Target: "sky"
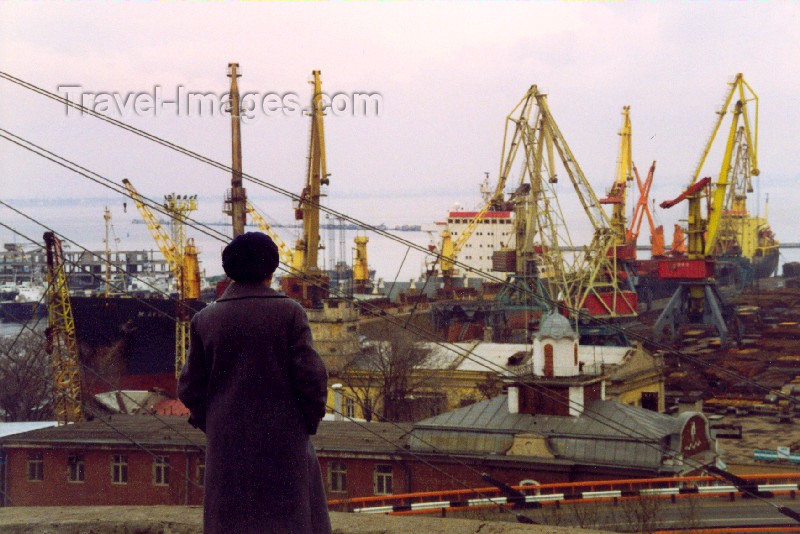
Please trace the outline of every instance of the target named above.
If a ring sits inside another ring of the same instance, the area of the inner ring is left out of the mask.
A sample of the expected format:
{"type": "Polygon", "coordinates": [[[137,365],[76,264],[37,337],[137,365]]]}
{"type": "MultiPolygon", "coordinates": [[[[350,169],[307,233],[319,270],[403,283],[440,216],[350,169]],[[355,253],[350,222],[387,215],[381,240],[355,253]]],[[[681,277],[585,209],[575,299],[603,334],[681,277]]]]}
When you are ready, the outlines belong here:
{"type": "MultiPolygon", "coordinates": [[[[86,92],[152,92],[155,85],[171,96],[178,88],[222,94],[228,89],[227,64],[234,60],[242,66],[241,91],[296,93],[304,103],[310,98],[310,71],[322,70],[323,91],[380,93],[383,105],[380,117],[326,116],[327,160],[331,179],[329,205],[371,223],[424,224],[443,218],[454,201],[473,208],[480,203],[478,187],[486,171],[497,180],[505,119],[532,83],[547,93],[553,115],[595,192],[602,196],[614,178],[622,106],[630,104],[633,127],[633,157],[643,174],[653,160],[659,161],[652,193],[657,202],[677,196],[687,185],[715,119],[728,80],[740,71],[759,96],[759,155],[762,199],[769,194],[771,223],[781,241],[800,241],[793,218],[798,204],[800,116],[800,3],[779,1],[631,2],[387,2],[321,3],[228,2],[213,3],[93,2],[3,2],[0,6],[0,63],[3,71],[54,92],[62,85],[80,85],[86,92]]],[[[118,182],[127,176],[143,194],[155,197],[172,192],[196,194],[217,213],[230,176],[90,117],[68,116],[64,107],[0,79],[0,126],[118,182]]],[[[244,171],[296,193],[303,187],[309,128],[307,117],[277,116],[260,118],[242,126],[244,171]]],[[[0,139],[0,197],[4,200],[116,197],[105,189],[0,139]]],[[[109,114],[223,163],[230,163],[230,120],[225,115],[178,117],[172,109],[157,115],[109,114]]],[[[252,184],[247,192],[279,221],[290,218],[290,201],[252,184]]],[[[564,183],[560,193],[579,234],[589,235],[571,192],[564,183]]],[[[669,226],[682,215],[677,208],[658,215],[669,226]]],[[[709,162],[708,175],[718,170],[719,162],[709,162]]]]}

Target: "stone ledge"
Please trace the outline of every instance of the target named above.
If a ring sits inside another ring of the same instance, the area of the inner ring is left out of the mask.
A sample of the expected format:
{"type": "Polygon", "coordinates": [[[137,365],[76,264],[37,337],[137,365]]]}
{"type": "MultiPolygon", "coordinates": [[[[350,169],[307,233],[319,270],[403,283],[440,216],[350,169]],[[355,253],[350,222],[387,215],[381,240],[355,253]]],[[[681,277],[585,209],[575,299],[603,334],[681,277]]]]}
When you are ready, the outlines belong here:
{"type": "MultiPolygon", "coordinates": [[[[202,507],[162,506],[89,506],[85,507],[14,507],[0,508],[0,533],[7,534],[193,534],[202,531],[202,507]]],[[[538,533],[571,534],[599,532],[579,529],[549,526],[525,525],[509,522],[496,522],[451,518],[372,515],[359,515],[343,513],[330,513],[335,534],[405,534],[412,532],[431,534],[529,534],[538,533]]]]}

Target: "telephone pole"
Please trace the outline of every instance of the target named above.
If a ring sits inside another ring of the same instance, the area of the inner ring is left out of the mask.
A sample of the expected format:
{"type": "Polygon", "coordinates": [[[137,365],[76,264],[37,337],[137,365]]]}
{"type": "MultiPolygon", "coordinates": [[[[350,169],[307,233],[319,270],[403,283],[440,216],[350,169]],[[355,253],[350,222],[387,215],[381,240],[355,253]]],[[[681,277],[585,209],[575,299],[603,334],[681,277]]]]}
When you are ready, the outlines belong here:
{"type": "Polygon", "coordinates": [[[240,100],[237,78],[241,76],[238,71],[239,67],[238,63],[229,63],[227,76],[231,78],[230,95],[231,108],[230,106],[232,135],[232,171],[231,188],[226,195],[224,212],[232,217],[233,234],[234,238],[245,233],[246,217],[246,192],[242,185],[242,162],[240,100]]]}

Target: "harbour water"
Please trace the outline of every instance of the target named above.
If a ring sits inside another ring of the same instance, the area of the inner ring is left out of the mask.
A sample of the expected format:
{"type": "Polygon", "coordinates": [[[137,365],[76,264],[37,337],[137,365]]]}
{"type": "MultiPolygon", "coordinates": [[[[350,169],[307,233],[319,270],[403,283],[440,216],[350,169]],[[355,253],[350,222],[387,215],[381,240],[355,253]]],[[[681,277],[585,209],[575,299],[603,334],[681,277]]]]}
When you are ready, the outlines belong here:
{"type": "MultiPolygon", "coordinates": [[[[152,250],[156,248],[150,233],[130,200],[119,197],[115,198],[50,203],[46,205],[28,201],[13,204],[22,211],[90,250],[104,250],[104,232],[103,207],[108,205],[112,213],[111,250],[126,250],[137,249],[152,250]],[[127,200],[127,209],[122,208],[127,200]]],[[[326,268],[343,259],[350,266],[354,252],[353,238],[358,234],[369,236],[368,257],[370,268],[376,270],[375,279],[382,279],[387,286],[395,280],[403,282],[418,278],[424,271],[426,262],[430,257],[403,244],[369,231],[333,228],[321,230],[320,266],[326,268]]],[[[195,220],[220,222],[209,229],[201,230],[189,228],[186,235],[194,238],[200,250],[201,268],[207,276],[222,274],[221,253],[231,232],[219,210],[219,204],[210,200],[199,203],[199,210],[192,215],[195,220]]],[[[0,207],[3,222],[40,243],[45,229],[4,207],[0,207]]],[[[429,231],[399,231],[387,230],[402,239],[423,247],[438,240],[439,236],[429,231]]],[[[273,215],[273,219],[283,223],[293,222],[291,210],[287,209],[284,202],[263,202],[260,206],[262,210],[273,215]]],[[[431,219],[420,221],[385,221],[390,228],[395,224],[419,224],[429,228],[434,220],[443,218],[445,210],[437,212],[430,205],[431,219]]],[[[778,273],[785,262],[800,261],[800,249],[781,249],[778,273]]],[[[275,227],[276,231],[291,247],[298,237],[299,228],[275,227]]],[[[21,243],[27,247],[30,243],[5,228],[0,228],[0,240],[4,243],[21,243]]],[[[19,326],[0,323],[0,335],[16,335],[19,326]]],[[[448,198],[434,198],[425,201],[433,206],[448,206],[448,198]]],[[[75,246],[65,243],[65,250],[76,250],[75,246]]],[[[323,214],[322,223],[337,222],[325,219],[323,214]]]]}
{"type": "MultiPolygon", "coordinates": [[[[108,205],[112,215],[111,250],[154,250],[158,253],[155,243],[131,200],[120,197],[115,199],[92,199],[80,202],[53,203],[46,205],[30,205],[26,203],[10,203],[25,213],[54,229],[64,236],[91,250],[104,250],[104,231],[103,206],[108,205]],[[122,206],[127,200],[127,210],[122,206]]],[[[328,268],[332,261],[344,261],[351,266],[354,246],[353,240],[357,233],[369,236],[368,255],[370,268],[376,270],[376,278],[382,278],[388,283],[395,279],[406,282],[419,276],[424,268],[425,254],[370,231],[342,230],[338,228],[321,230],[320,267],[328,268]],[[331,244],[331,233],[334,239],[331,244]]],[[[220,211],[220,202],[199,202],[199,209],[191,215],[197,221],[216,223],[209,228],[201,229],[187,228],[187,236],[193,238],[200,251],[201,268],[207,276],[222,274],[221,253],[231,234],[230,226],[223,223],[225,217],[220,211]]],[[[0,215],[4,223],[40,243],[45,229],[0,205],[0,215]]],[[[435,236],[425,231],[389,231],[404,240],[426,247],[435,236]]],[[[264,212],[273,214],[271,223],[294,223],[291,211],[282,206],[264,205],[258,205],[264,212]]],[[[295,227],[274,227],[276,231],[291,248],[298,238],[299,229],[295,227]]],[[[4,243],[19,243],[27,247],[32,243],[4,228],[0,228],[0,240],[4,243]]],[[[64,250],[75,250],[79,247],[64,242],[64,250]]],[[[406,220],[399,222],[385,221],[386,225],[409,224],[406,220]]],[[[161,221],[168,218],[162,214],[156,214],[161,221]]],[[[248,226],[248,230],[257,230],[256,226],[248,226]]],[[[330,222],[322,216],[322,224],[330,222]]],[[[163,224],[165,230],[169,231],[168,224],[163,224]]]]}

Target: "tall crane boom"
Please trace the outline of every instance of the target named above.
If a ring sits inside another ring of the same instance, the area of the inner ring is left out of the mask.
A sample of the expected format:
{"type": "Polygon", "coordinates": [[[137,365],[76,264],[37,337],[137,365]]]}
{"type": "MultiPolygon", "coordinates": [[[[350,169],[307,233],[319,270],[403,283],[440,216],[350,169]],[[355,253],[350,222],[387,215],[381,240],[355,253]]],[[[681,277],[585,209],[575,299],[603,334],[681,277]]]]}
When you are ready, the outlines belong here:
{"type": "MultiPolygon", "coordinates": [[[[559,290],[571,308],[576,310],[587,309],[592,316],[635,316],[637,303],[636,295],[632,288],[624,289],[616,254],[616,239],[609,219],[596,196],[552,115],[545,95],[534,85],[531,90],[535,98],[539,113],[537,122],[540,138],[538,146],[551,144],[555,149],[593,231],[592,240],[571,270],[573,274],[563,279],[568,283],[559,290]]],[[[560,246],[558,242],[542,242],[542,250],[552,250],[560,246]]],[[[553,229],[541,233],[544,239],[554,240],[551,236],[557,236],[558,232],[553,229]]],[[[550,206],[542,205],[537,211],[541,213],[550,211],[550,206]]],[[[541,168],[542,151],[540,148],[536,166],[541,168]]],[[[540,194],[546,184],[539,179],[540,194]]],[[[537,187],[532,187],[531,191],[537,191],[537,187]]]]}
{"type": "Polygon", "coordinates": [[[329,296],[329,279],[321,270],[318,263],[320,243],[320,203],[323,196],[322,186],[330,184],[327,169],[324,128],[324,108],[321,84],[321,72],[315,69],[312,73],[313,94],[311,101],[309,146],[305,182],[301,195],[295,202],[295,219],[303,221],[302,234],[296,243],[293,253],[292,265],[294,272],[281,278],[281,287],[287,295],[297,300],[306,308],[321,308],[325,299],[329,296]]]}
{"type": "Polygon", "coordinates": [[[742,108],[743,104],[741,100],[736,103],[725,152],[721,166],[718,180],[715,185],[709,209],[707,228],[707,232],[704,250],[705,257],[713,255],[720,229],[727,193],[727,187],[730,182],[730,173],[732,169],[732,158],[735,146],[736,132],[738,128],[738,120],[742,113],[742,108]]]}
{"type": "Polygon", "coordinates": [[[197,209],[197,203],[196,196],[181,198],[175,195],[168,195],[165,200],[165,207],[170,213],[178,235],[173,238],[162,226],[151,209],[145,203],[131,182],[127,179],[123,179],[123,183],[128,191],[153,238],[175,276],[179,294],[183,294],[188,299],[195,299],[200,297],[200,285],[199,266],[196,261],[191,262],[191,269],[187,269],[186,252],[196,252],[192,242],[183,240],[183,227],[186,214],[197,209]]]}
{"type": "Polygon", "coordinates": [[[163,228],[152,211],[144,202],[142,198],[129,180],[124,178],[123,182],[158,246],[174,273],[178,290],[178,300],[176,308],[175,353],[175,371],[177,376],[185,364],[189,343],[189,311],[185,301],[200,298],[200,277],[197,250],[192,239],[186,239],[184,233],[185,219],[188,213],[197,209],[196,196],[166,195],[164,208],[170,213],[173,236],[169,235],[163,228]]]}
{"type": "Polygon", "coordinates": [[[48,290],[47,288],[48,305],[47,352],[52,356],[54,408],[56,419],[60,425],[77,422],[84,419],[79,358],[74,322],[70,301],[61,242],[53,232],[46,232],[43,237],[46,244],[48,290]]]}
{"type": "Polygon", "coordinates": [[[314,88],[312,100],[309,150],[306,177],[306,183],[296,210],[296,217],[303,220],[303,234],[296,247],[302,272],[309,274],[319,272],[318,257],[320,239],[319,230],[319,205],[322,197],[321,186],[329,184],[326,158],[324,128],[324,107],[322,102],[321,71],[314,70],[312,84],[314,88]]]}
{"type": "Polygon", "coordinates": [[[478,227],[489,211],[502,211],[508,209],[508,203],[504,197],[504,193],[507,181],[512,171],[519,148],[524,145],[524,139],[534,101],[532,94],[527,93],[506,117],[505,127],[498,179],[494,192],[482,208],[475,214],[454,242],[448,228],[441,233],[441,269],[443,277],[447,279],[453,276],[455,259],[478,227]]]}
{"type": "Polygon", "coordinates": [[[656,226],[649,205],[649,196],[654,176],[656,162],[654,161],[651,166],[644,182],[642,182],[635,164],[633,167],[634,174],[639,192],[639,198],[629,224],[626,234],[625,243],[635,247],[643,220],[643,215],[647,217],[651,234],[651,253],[653,257],[663,256],[665,253],[663,226],[656,226]]]}
{"type": "Polygon", "coordinates": [[[280,261],[289,267],[294,268],[299,268],[294,263],[292,250],[275,230],[267,222],[264,215],[248,200],[247,203],[247,212],[262,232],[270,236],[277,246],[279,253],[280,261]]]}
{"type": "Polygon", "coordinates": [[[601,204],[613,204],[611,223],[612,229],[619,245],[625,244],[627,235],[625,214],[626,206],[626,191],[627,183],[633,181],[632,142],[632,129],[630,115],[630,106],[623,106],[623,124],[619,133],[620,137],[620,145],[615,178],[612,188],[607,197],[601,200],[601,204]]]}
{"type": "Polygon", "coordinates": [[[230,90],[231,105],[230,109],[231,117],[232,147],[232,172],[231,187],[228,192],[223,211],[232,217],[233,237],[236,237],[244,233],[246,224],[246,191],[242,184],[242,156],[241,133],[241,117],[240,96],[238,86],[238,79],[241,75],[239,71],[239,64],[233,62],[228,64],[228,75],[231,79],[230,90]]]}

